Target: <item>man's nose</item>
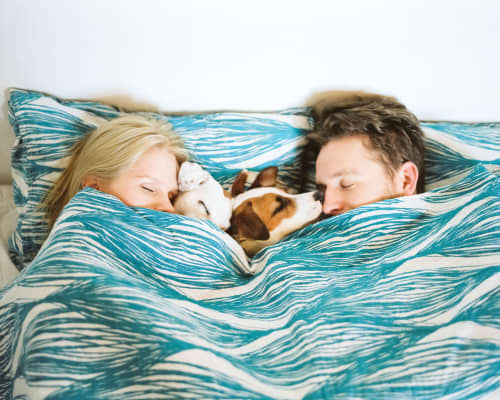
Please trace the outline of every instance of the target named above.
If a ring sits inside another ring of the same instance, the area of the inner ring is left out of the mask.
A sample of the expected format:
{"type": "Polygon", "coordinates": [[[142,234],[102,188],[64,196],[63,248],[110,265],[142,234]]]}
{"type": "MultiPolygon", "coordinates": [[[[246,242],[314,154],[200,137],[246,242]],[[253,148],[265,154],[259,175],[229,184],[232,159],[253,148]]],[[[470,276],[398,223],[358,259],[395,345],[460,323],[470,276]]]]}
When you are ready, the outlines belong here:
{"type": "Polygon", "coordinates": [[[328,190],[324,192],[323,209],[323,213],[330,215],[336,215],[340,214],[345,211],[345,206],[343,201],[340,195],[333,190],[328,190]]]}

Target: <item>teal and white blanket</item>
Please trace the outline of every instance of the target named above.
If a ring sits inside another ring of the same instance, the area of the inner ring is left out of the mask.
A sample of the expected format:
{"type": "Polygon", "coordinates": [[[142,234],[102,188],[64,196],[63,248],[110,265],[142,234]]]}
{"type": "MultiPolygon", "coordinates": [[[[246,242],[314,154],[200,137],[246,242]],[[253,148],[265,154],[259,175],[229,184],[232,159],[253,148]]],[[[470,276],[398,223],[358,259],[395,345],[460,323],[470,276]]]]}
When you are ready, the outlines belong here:
{"type": "Polygon", "coordinates": [[[458,183],[420,195],[380,202],[310,225],[261,252],[248,263],[228,235],[209,222],[143,209],[126,207],[114,197],[89,189],[82,190],[68,205],[38,255],[0,295],[0,399],[8,399],[344,399],[500,399],[500,188],[498,176],[479,166],[458,183]]]}

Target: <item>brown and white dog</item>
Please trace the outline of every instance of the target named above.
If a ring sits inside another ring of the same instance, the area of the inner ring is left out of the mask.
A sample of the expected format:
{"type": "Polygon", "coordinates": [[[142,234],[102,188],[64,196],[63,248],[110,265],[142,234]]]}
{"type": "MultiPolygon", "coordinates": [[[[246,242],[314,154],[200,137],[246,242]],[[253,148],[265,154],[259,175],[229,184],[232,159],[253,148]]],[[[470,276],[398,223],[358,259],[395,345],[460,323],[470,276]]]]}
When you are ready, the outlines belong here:
{"type": "Polygon", "coordinates": [[[260,172],[248,190],[244,192],[244,186],[249,172],[244,170],[239,173],[232,186],[231,193],[233,197],[231,224],[228,231],[241,245],[247,254],[251,257],[261,249],[277,242],[289,234],[318,219],[322,210],[319,193],[311,192],[300,194],[290,194],[283,190],[275,187],[277,178],[277,167],[268,167],[260,172]]]}

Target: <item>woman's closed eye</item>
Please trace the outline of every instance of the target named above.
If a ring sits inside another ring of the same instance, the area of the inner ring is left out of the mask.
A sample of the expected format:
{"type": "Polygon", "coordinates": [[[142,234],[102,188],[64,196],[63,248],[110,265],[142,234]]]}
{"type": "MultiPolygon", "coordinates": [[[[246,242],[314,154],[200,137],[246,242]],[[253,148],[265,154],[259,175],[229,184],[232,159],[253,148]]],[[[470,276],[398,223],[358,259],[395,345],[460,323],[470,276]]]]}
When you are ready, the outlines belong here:
{"type": "Polygon", "coordinates": [[[153,192],[155,191],[153,187],[145,185],[141,185],[141,188],[148,192],[153,192]]]}

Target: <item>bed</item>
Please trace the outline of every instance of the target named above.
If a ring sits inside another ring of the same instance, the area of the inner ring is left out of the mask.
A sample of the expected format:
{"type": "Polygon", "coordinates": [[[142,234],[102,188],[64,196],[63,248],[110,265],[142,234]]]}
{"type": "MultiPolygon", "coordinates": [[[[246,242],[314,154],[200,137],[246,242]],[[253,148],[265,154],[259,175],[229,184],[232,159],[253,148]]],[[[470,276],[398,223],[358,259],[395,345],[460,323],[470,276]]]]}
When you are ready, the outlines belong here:
{"type": "MultiPolygon", "coordinates": [[[[77,194],[64,210],[50,234],[37,205],[60,172],[72,144],[100,122],[129,112],[100,102],[64,99],[32,90],[9,89],[9,119],[17,138],[12,153],[13,197],[18,215],[9,244],[10,257],[20,273],[0,291],[0,399],[144,399],[148,398],[253,399],[493,399],[500,397],[500,123],[422,122],[426,147],[426,193],[379,202],[309,225],[247,259],[225,232],[210,222],[151,210],[127,207],[115,198],[88,187],[77,194]]],[[[223,112],[174,115],[146,112],[168,120],[183,138],[193,158],[227,188],[240,168],[259,170],[270,165],[279,165],[280,180],[296,190],[302,185],[301,169],[308,169],[305,188],[313,188],[311,166],[300,164],[304,135],[310,128],[309,108],[301,107],[266,113],[223,112]]]]}

